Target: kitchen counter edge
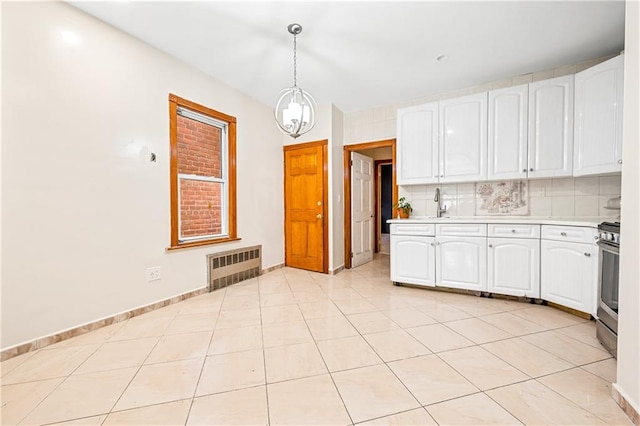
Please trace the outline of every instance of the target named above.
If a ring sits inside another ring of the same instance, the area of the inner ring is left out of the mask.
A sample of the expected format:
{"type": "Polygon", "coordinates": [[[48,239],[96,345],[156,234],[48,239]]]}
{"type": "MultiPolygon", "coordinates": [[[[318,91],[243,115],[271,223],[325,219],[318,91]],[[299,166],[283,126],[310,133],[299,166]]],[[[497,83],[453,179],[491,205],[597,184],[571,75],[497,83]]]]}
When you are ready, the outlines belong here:
{"type": "Polygon", "coordinates": [[[489,217],[476,216],[472,217],[444,217],[440,218],[422,217],[414,217],[406,219],[391,219],[386,222],[391,224],[406,223],[426,224],[455,223],[459,224],[470,223],[503,224],[530,224],[551,225],[568,226],[597,227],[601,222],[608,221],[615,221],[615,218],[600,217],[590,218],[585,217],[577,218],[571,218],[529,217],[489,217]]]}

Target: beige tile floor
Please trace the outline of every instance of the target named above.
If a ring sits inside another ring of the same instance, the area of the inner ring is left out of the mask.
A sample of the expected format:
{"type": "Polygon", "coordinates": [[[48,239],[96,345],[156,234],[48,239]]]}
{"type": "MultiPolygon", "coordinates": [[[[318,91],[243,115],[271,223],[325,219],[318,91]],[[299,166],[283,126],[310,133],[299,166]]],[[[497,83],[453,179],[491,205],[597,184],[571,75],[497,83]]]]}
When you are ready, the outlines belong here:
{"type": "Polygon", "coordinates": [[[331,276],[284,268],[216,292],[203,295],[3,362],[1,366],[1,424],[60,424],[111,425],[159,424],[327,425],[372,424],[390,425],[587,424],[631,424],[609,395],[617,364],[595,339],[595,324],[550,307],[390,285],[388,256],[380,256],[367,265],[331,276]]]}

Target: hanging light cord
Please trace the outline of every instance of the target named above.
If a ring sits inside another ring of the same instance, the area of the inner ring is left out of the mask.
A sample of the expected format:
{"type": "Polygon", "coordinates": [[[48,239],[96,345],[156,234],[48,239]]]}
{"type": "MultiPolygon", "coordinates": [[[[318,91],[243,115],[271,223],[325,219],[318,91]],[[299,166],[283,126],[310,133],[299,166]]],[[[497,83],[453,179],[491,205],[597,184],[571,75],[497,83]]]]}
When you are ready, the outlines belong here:
{"type": "Polygon", "coordinates": [[[294,51],[293,60],[293,68],[294,74],[293,72],[294,80],[294,87],[297,87],[297,34],[293,33],[293,53],[294,51]]]}

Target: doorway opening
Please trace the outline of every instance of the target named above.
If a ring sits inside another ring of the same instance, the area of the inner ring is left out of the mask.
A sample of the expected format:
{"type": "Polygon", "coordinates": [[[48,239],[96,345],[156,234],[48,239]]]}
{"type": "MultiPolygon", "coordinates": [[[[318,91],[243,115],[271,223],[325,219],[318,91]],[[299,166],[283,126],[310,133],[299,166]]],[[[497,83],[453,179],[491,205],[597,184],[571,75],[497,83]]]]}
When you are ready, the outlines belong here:
{"type": "Polygon", "coordinates": [[[393,191],[392,187],[393,183],[393,166],[391,158],[386,160],[375,160],[376,174],[376,183],[375,187],[377,203],[377,211],[379,219],[377,224],[376,247],[375,251],[384,254],[390,254],[390,225],[386,221],[393,218],[393,191]]]}
{"type": "Polygon", "coordinates": [[[393,205],[397,202],[397,186],[395,180],[395,139],[384,140],[344,146],[344,204],[345,268],[350,269],[368,258],[366,251],[371,249],[371,253],[384,251],[383,242],[384,234],[388,235],[388,226],[385,221],[395,216],[393,205]],[[371,160],[371,173],[373,177],[373,185],[371,185],[371,203],[367,199],[367,192],[362,188],[367,188],[367,180],[364,171],[367,167],[366,156],[371,160]],[[367,207],[371,204],[371,221],[367,223],[367,207]],[[358,154],[357,161],[353,163],[354,153],[358,154]],[[358,170],[354,169],[354,163],[358,170]],[[368,228],[370,222],[372,228],[368,228]],[[382,175],[384,170],[384,180],[382,175]]]}

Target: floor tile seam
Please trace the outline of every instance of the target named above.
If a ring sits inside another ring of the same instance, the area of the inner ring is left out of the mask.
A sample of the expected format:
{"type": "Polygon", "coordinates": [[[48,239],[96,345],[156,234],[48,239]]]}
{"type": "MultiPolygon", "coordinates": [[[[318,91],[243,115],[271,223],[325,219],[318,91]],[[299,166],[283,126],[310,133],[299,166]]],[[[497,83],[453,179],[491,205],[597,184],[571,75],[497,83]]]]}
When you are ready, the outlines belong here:
{"type": "MultiPolygon", "coordinates": [[[[262,351],[263,371],[264,377],[265,395],[265,399],[267,419],[267,425],[270,425],[271,422],[269,404],[269,396],[267,385],[267,372],[266,353],[264,341],[264,325],[262,308],[262,295],[258,292],[260,315],[260,335],[262,351]]],[[[285,276],[287,286],[291,291],[289,283],[285,276]]]]}
{"type": "MultiPolygon", "coordinates": [[[[419,409],[426,410],[424,406],[420,406],[420,407],[413,408],[406,410],[401,411],[394,413],[389,414],[364,420],[357,423],[353,423],[353,426],[356,426],[361,425],[364,423],[373,421],[383,419],[387,417],[393,416],[410,412],[419,409]]],[[[427,414],[428,416],[433,418],[428,412],[427,414]]]]}
{"type": "MultiPolygon", "coordinates": [[[[480,392],[483,392],[483,390],[468,378],[460,371],[454,366],[448,363],[444,358],[439,355],[451,351],[443,351],[441,352],[434,352],[433,355],[434,355],[442,362],[450,368],[457,374],[461,377],[470,385],[476,389],[480,392]]],[[[456,350],[458,349],[453,349],[456,350]]]]}
{"type": "MultiPolygon", "coordinates": [[[[388,362],[383,360],[383,363],[387,370],[391,372],[393,375],[401,384],[406,390],[414,399],[417,403],[419,407],[423,407],[421,402],[418,398],[400,378],[396,373],[391,367],[388,362]]],[[[389,361],[391,362],[395,362],[400,361],[398,360],[396,361],[389,361]]],[[[413,409],[417,408],[418,407],[414,407],[413,409]]]]}
{"type": "MultiPolygon", "coordinates": [[[[598,377],[604,380],[609,383],[613,383],[608,381],[607,378],[603,377],[598,374],[585,369],[584,367],[595,364],[605,361],[609,359],[616,359],[612,357],[602,360],[594,361],[590,363],[585,364],[578,366],[577,367],[598,377]]],[[[617,367],[616,369],[616,378],[617,376],[617,367]]],[[[616,361],[616,368],[617,366],[617,359],[616,361]]]]}
{"type": "MultiPolygon", "coordinates": [[[[595,362],[599,362],[607,359],[614,358],[607,351],[601,351],[608,357],[592,361],[582,364],[573,362],[565,357],[553,353],[549,350],[544,347],[532,342],[525,340],[528,343],[554,356],[563,360],[564,361],[576,366],[576,367],[580,367],[584,365],[588,365],[595,362]]],[[[536,334],[542,334],[540,333],[533,333],[536,334]]],[[[579,343],[583,343],[578,341],[577,341],[579,343]]],[[[526,335],[529,336],[531,335],[526,335]]]]}
{"type": "Polygon", "coordinates": [[[599,348],[598,347],[591,344],[578,339],[568,334],[563,333],[559,330],[565,329],[563,328],[573,327],[571,326],[566,326],[568,327],[563,327],[548,331],[556,331],[572,340],[577,342],[591,347],[600,351],[608,353],[601,344],[599,348]]]}
{"type": "MultiPolygon", "coordinates": [[[[39,379],[33,380],[22,381],[13,383],[2,383],[2,379],[0,379],[0,387],[3,386],[20,384],[25,383],[29,383],[38,381],[69,377],[79,368],[92,356],[109,341],[103,341],[105,342],[85,345],[81,345],[68,347],[56,348],[57,349],[62,349],[75,348],[89,346],[97,346],[97,348],[92,352],[77,366],[69,373],[65,375],[39,379]]],[[[39,353],[43,350],[38,350],[39,353]]],[[[29,359],[33,357],[32,355],[29,359]]],[[[23,363],[27,361],[26,359],[23,363]]],[[[15,368],[11,370],[12,372],[15,368]]],[[[9,374],[10,372],[5,373],[9,374]]]]}
{"type": "MultiPolygon", "coordinates": [[[[506,363],[519,370],[525,374],[533,379],[538,379],[536,378],[544,377],[555,374],[559,372],[570,370],[575,368],[579,368],[580,366],[573,363],[558,356],[544,350],[536,346],[537,348],[566,363],[570,364],[570,367],[561,369],[557,371],[550,373],[546,373],[539,376],[533,376],[522,371],[515,366],[510,363],[510,362],[499,355],[486,348],[483,347],[484,344],[480,345],[480,347],[506,363]]],[[[490,342],[486,344],[494,343],[495,342],[490,342]]],[[[530,343],[525,341],[525,343],[530,343]]]]}
{"type": "Polygon", "coordinates": [[[135,372],[132,376],[129,381],[113,404],[112,405],[108,412],[110,413],[116,406],[122,397],[129,388],[142,369],[150,355],[155,349],[160,341],[160,337],[158,339],[145,358],[140,366],[138,366],[135,372]]]}
{"type": "MultiPolygon", "coordinates": [[[[313,343],[317,351],[321,358],[325,368],[339,397],[343,407],[349,418],[351,424],[353,425],[354,421],[352,416],[347,407],[343,397],[328,366],[326,361],[320,349],[316,340],[314,339],[307,321],[303,314],[303,318],[308,331],[312,336],[313,343]]],[[[355,332],[358,332],[357,328],[355,332]]]]}
{"type": "MultiPolygon", "coordinates": [[[[433,354],[434,352],[418,339],[410,333],[404,329],[400,328],[400,331],[402,331],[417,343],[426,349],[429,353],[427,354],[422,354],[424,355],[433,354]]],[[[369,343],[365,336],[382,333],[387,333],[395,331],[399,331],[397,330],[389,330],[387,331],[386,331],[370,333],[363,334],[362,336],[368,344],[369,343]]],[[[417,356],[412,356],[407,358],[401,358],[404,359],[413,358],[417,356]]],[[[423,356],[421,355],[416,355],[419,356],[423,356]]],[[[393,361],[388,361],[391,362],[393,361]]]]}
{"type": "MultiPolygon", "coordinates": [[[[10,360],[8,359],[1,363],[0,364],[0,384],[1,382],[1,377],[6,375],[8,374],[16,368],[18,367],[38,353],[44,349],[45,348],[40,348],[17,356],[23,356],[29,354],[31,355],[27,357],[17,364],[8,370],[4,370],[2,367],[2,364],[10,360]]],[[[16,357],[12,358],[9,359],[14,359],[16,358],[16,357]]]]}
{"type": "MultiPolygon", "coordinates": [[[[486,391],[482,391],[482,393],[492,400],[495,403],[504,410],[517,420],[523,425],[526,425],[527,423],[513,412],[506,407],[502,405],[499,401],[494,398],[486,391]]],[[[495,389],[490,389],[492,390],[499,389],[501,388],[493,388],[495,389]]],[[[506,387],[511,385],[507,385],[503,387],[506,387]]]]}
{"type": "Polygon", "coordinates": [[[434,402],[427,404],[423,404],[422,407],[428,411],[430,415],[431,415],[428,409],[430,407],[432,407],[439,404],[444,403],[471,396],[486,393],[482,390],[481,390],[474,385],[475,391],[459,395],[459,396],[447,398],[434,402]]]}
{"type": "Polygon", "coordinates": [[[214,327],[211,334],[205,353],[202,363],[198,378],[194,387],[193,392],[185,420],[185,424],[187,423],[190,415],[193,404],[202,376],[206,362],[207,355],[209,352],[215,333],[225,300],[227,296],[227,292],[225,288],[220,305],[220,309],[217,310],[217,314],[215,320],[214,327]]]}
{"type": "Polygon", "coordinates": [[[598,419],[604,420],[606,424],[607,421],[608,423],[608,419],[602,419],[597,415],[588,410],[585,406],[576,403],[561,393],[555,390],[549,386],[535,378],[534,380],[541,385],[551,392],[559,396],[567,402],[574,407],[579,409],[589,414],[598,419]]]}
{"type": "MultiPolygon", "coordinates": [[[[97,414],[102,415],[106,414],[108,418],[108,416],[112,414],[122,413],[125,412],[135,410],[168,404],[183,401],[192,401],[194,398],[179,398],[179,399],[167,401],[158,402],[158,403],[147,404],[130,408],[123,409],[117,410],[111,410],[107,413],[97,414]]],[[[66,421],[79,420],[77,419],[89,418],[97,415],[91,415],[89,416],[85,416],[75,419],[66,420],[66,421]]],[[[188,419],[188,414],[185,420],[188,419]]]]}
{"type": "MultiPolygon", "coordinates": [[[[553,330],[544,328],[546,329],[532,332],[528,332],[521,334],[514,335],[514,337],[518,337],[527,336],[544,332],[551,331],[553,330]]],[[[508,333],[512,334],[514,334],[509,331],[502,328],[485,320],[481,317],[478,317],[480,320],[499,329],[508,333]]],[[[541,327],[543,327],[536,323],[533,323],[541,327]]],[[[525,321],[532,322],[528,320],[527,320],[525,321]]],[[[525,319],[520,318],[523,320],[525,319]]]]}
{"type": "MultiPolygon", "coordinates": [[[[66,378],[59,377],[56,379],[63,379],[49,392],[34,406],[24,415],[22,417],[16,424],[20,424],[36,410],[44,401],[64,383],[69,376],[65,377],[66,378]]],[[[2,420],[1,417],[2,417],[0,412],[0,421],[2,420]]],[[[51,379],[43,379],[46,380],[53,380],[51,379]]],[[[25,382],[28,383],[34,383],[32,382],[25,382]]]]}
{"type": "MultiPolygon", "coordinates": [[[[492,352],[484,348],[480,345],[475,345],[475,346],[485,351],[496,358],[522,374],[528,378],[526,379],[511,383],[511,384],[518,383],[529,380],[536,379],[519,368],[513,365],[492,352]]],[[[448,364],[451,368],[455,368],[444,359],[441,358],[444,362],[448,364]]],[[[490,390],[494,388],[490,388],[488,389],[480,389],[483,391],[490,390]]],[[[449,352],[448,350],[443,352],[449,352]]],[[[501,387],[500,385],[496,387],[501,387]]],[[[461,374],[463,373],[458,372],[461,374]]],[[[463,349],[465,348],[460,348],[463,349]]],[[[456,350],[451,350],[454,351],[456,350]]]]}

